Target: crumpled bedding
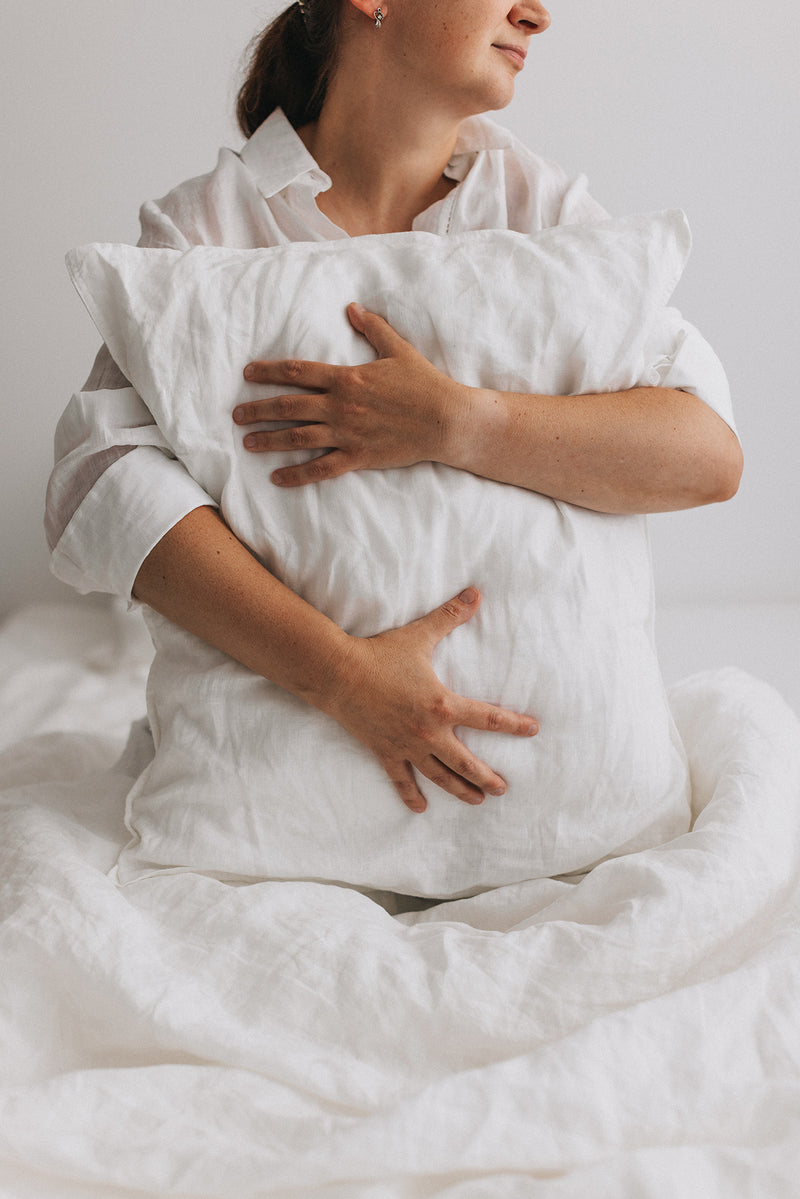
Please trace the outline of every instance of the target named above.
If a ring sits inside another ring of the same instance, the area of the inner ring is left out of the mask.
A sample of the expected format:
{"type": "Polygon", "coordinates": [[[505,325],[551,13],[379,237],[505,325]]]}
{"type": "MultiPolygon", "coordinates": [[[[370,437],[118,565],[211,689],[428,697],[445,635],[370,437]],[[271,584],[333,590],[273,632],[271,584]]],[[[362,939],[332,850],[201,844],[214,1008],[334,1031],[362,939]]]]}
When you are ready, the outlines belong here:
{"type": "Polygon", "coordinates": [[[331,885],[283,882],[233,886],[193,873],[148,878],[118,890],[106,876],[122,844],[124,795],[142,759],[136,735],[118,763],[119,741],[110,733],[50,732],[15,743],[2,755],[0,821],[0,1194],[18,1199],[116,1199],[145,1196],[222,1199],[565,1199],[796,1196],[800,1164],[800,725],[776,691],[738,670],[696,674],[670,690],[671,705],[691,762],[694,817],[692,831],[663,846],[605,862],[583,877],[520,883],[466,899],[404,911],[396,900],[331,885]]]}

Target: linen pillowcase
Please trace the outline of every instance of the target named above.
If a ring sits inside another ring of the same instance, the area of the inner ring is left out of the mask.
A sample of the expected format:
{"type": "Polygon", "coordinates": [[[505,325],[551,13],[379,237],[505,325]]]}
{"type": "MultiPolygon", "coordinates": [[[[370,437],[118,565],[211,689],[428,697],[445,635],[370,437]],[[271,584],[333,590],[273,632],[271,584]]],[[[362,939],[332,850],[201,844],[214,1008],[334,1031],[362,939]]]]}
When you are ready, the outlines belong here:
{"type": "Polygon", "coordinates": [[[107,245],[81,248],[67,256],[72,279],[120,368],[143,398],[178,458],[216,501],[232,530],[274,574],[353,635],[368,636],[419,617],[470,583],[484,594],[480,613],[440,643],[433,663],[441,679],[459,693],[538,715],[542,731],[532,740],[461,730],[464,741],[507,779],[507,794],[470,808],[422,779],[430,807],[422,817],[406,811],[377,761],[337,723],[152,612],[147,616],[156,651],[148,686],[148,707],[157,753],[128,796],[126,820],[132,836],[116,867],[122,884],[160,870],[198,870],[224,879],[307,878],[433,897],[451,897],[521,880],[585,870],[601,859],[667,840],[689,826],[686,760],[668,708],[654,648],[652,576],[645,518],[602,515],[431,462],[397,470],[356,472],[322,484],[284,491],[269,482],[270,469],[308,454],[253,456],[244,451],[230,412],[241,399],[288,390],[247,385],[241,370],[250,359],[292,357],[356,364],[375,356],[344,315],[352,298],[379,314],[441,369],[467,385],[558,394],[616,390],[657,381],[658,327],[689,252],[689,233],[682,213],[666,213],[551,229],[531,237],[507,231],[477,231],[449,238],[410,233],[246,251],[204,247],[182,252],[107,245]]]}

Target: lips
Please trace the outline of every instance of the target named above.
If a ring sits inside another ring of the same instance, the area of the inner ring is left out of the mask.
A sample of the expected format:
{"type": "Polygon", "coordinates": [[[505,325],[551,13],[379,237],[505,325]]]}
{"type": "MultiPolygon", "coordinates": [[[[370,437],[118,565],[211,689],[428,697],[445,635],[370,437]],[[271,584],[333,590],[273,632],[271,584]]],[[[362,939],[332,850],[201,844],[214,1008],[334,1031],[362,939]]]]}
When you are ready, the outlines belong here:
{"type": "Polygon", "coordinates": [[[505,54],[509,59],[521,68],[525,62],[527,51],[521,47],[513,45],[499,44],[495,44],[495,48],[505,54]]]}

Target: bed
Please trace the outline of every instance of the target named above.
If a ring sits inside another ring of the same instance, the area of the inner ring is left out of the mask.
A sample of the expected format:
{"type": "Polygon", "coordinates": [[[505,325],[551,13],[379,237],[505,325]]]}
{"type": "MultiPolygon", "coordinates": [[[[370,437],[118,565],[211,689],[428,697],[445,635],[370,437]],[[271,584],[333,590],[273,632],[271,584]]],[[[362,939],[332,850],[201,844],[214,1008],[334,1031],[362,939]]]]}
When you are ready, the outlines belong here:
{"type": "Polygon", "coordinates": [[[671,705],[692,763],[694,823],[690,832],[663,846],[611,860],[581,878],[523,883],[439,905],[382,905],[353,889],[316,883],[265,882],[236,886],[193,873],[149,878],[120,891],[107,874],[122,843],[124,795],[137,768],[127,730],[142,714],[151,649],[138,614],[90,603],[32,606],[9,617],[0,634],[0,700],[2,704],[2,1091],[0,1095],[0,1193],[19,1199],[131,1199],[135,1196],[428,1199],[738,1196],[795,1196],[800,1162],[800,920],[798,804],[800,797],[800,731],[791,707],[800,705],[800,605],[665,608],[659,615],[659,641],[671,705]]]}

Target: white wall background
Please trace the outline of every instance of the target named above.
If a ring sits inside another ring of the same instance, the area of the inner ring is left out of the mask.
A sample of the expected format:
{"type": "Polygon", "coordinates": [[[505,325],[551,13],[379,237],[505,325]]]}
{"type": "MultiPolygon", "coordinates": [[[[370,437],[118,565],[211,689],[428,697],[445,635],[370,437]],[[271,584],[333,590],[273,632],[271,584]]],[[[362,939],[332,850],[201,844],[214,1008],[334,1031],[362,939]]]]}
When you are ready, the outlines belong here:
{"type": "MultiPolygon", "coordinates": [[[[800,6],[790,0],[755,7],[743,0],[674,0],[669,4],[635,0],[552,0],[553,27],[535,43],[513,106],[499,117],[542,153],[589,175],[593,192],[614,214],[683,206],[695,232],[695,250],[675,301],[715,345],[731,378],[748,467],[739,494],[731,504],[653,520],[658,594],[669,602],[800,599],[800,415],[796,379],[800,227],[798,48],[800,44],[800,6]]],[[[54,426],[70,392],[82,383],[96,349],[96,335],[67,279],[62,256],[71,245],[93,240],[136,240],[138,203],[214,165],[219,144],[240,145],[231,114],[241,55],[248,40],[280,5],[243,0],[71,0],[28,0],[4,7],[0,20],[3,260],[0,365],[3,405],[0,471],[2,558],[0,616],[30,599],[66,598],[70,593],[48,575],[41,517],[54,426]]]]}

